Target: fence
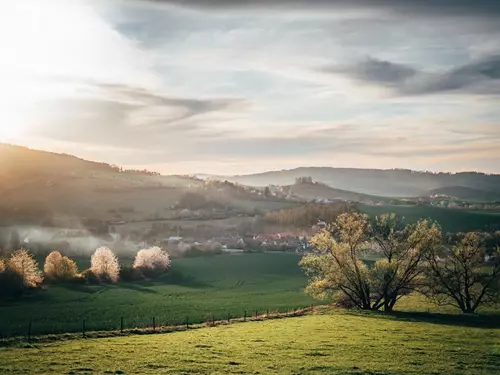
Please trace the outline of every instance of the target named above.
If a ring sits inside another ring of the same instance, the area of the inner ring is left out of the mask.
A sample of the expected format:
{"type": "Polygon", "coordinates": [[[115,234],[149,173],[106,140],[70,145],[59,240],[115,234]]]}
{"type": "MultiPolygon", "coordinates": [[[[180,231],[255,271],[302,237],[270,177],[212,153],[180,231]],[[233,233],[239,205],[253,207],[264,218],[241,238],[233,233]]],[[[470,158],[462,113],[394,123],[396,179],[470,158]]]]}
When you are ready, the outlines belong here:
{"type": "Polygon", "coordinates": [[[122,316],[113,320],[103,320],[83,318],[70,322],[62,323],[55,320],[41,320],[31,319],[27,321],[25,325],[19,324],[14,325],[4,321],[0,323],[0,339],[7,339],[16,337],[23,338],[28,342],[38,336],[70,334],[86,338],[90,333],[101,332],[113,332],[121,334],[133,332],[141,332],[153,331],[164,332],[168,331],[193,328],[202,324],[208,325],[229,324],[233,322],[241,322],[271,318],[302,315],[315,309],[312,305],[293,309],[242,310],[239,314],[229,311],[205,314],[205,318],[199,318],[199,311],[193,319],[188,314],[182,318],[168,319],[154,315],[139,317],[128,317],[122,316]]]}

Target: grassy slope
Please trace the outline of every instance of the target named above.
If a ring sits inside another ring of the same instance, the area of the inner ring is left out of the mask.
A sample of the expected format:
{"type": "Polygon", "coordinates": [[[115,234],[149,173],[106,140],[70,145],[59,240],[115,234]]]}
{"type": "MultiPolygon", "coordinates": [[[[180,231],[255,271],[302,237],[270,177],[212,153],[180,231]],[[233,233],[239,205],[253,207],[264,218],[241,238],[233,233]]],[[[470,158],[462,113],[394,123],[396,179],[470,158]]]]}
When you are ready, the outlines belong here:
{"type": "Polygon", "coordinates": [[[353,314],[337,311],[324,315],[316,315],[261,322],[252,322],[163,335],[154,335],[71,341],[29,348],[0,349],[0,373],[33,374],[65,373],[70,374],[93,374],[97,373],[120,374],[222,374],[229,373],[252,374],[364,374],[395,375],[446,374],[450,375],[469,374],[498,374],[500,370],[500,329],[470,327],[451,324],[443,325],[422,321],[405,321],[371,314],[367,315],[353,314]]]}
{"type": "Polygon", "coordinates": [[[5,304],[0,306],[0,335],[25,334],[29,320],[33,319],[33,333],[70,332],[80,331],[84,317],[89,330],[102,329],[114,329],[119,326],[121,317],[125,318],[126,327],[149,326],[154,315],[158,324],[176,324],[184,322],[187,315],[192,323],[205,321],[213,313],[216,318],[226,318],[228,312],[233,316],[243,316],[245,310],[254,315],[256,309],[262,312],[267,310],[278,311],[307,306],[314,301],[302,291],[307,281],[297,264],[300,257],[294,254],[281,254],[245,254],[173,260],[174,273],[161,282],[151,282],[121,283],[117,285],[100,286],[51,287],[32,296],[5,304]]]}
{"type": "Polygon", "coordinates": [[[422,218],[428,218],[438,221],[444,232],[457,232],[464,231],[500,229],[500,213],[495,213],[476,211],[467,211],[463,210],[439,208],[425,205],[417,206],[374,206],[358,205],[359,209],[363,212],[371,216],[378,215],[389,212],[394,212],[405,217],[408,223],[414,222],[422,218]]]}

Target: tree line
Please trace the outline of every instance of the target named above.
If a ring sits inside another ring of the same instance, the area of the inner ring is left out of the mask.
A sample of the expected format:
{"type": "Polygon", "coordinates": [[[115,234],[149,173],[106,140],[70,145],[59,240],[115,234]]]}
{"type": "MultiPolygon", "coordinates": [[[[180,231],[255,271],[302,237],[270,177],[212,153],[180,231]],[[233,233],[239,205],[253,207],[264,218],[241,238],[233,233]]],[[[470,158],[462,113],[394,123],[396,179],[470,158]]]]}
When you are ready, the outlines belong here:
{"type": "Polygon", "coordinates": [[[500,257],[499,247],[487,253],[481,234],[472,232],[458,235],[452,242],[444,241],[439,225],[428,220],[421,220],[416,223],[405,225],[401,217],[394,214],[386,214],[379,216],[371,223],[367,215],[353,212],[341,214],[328,228],[316,233],[311,242],[316,252],[304,256],[300,264],[310,279],[306,290],[315,297],[324,299],[329,297],[342,306],[391,312],[401,297],[415,291],[420,292],[439,305],[450,305],[461,309],[465,313],[474,313],[481,305],[499,303],[500,257]],[[379,259],[371,265],[364,261],[365,255],[376,253],[379,259]]]}
{"type": "Polygon", "coordinates": [[[302,228],[310,227],[318,223],[318,220],[328,222],[334,222],[340,214],[355,209],[348,204],[341,203],[339,204],[310,204],[288,209],[266,213],[263,218],[263,221],[272,224],[302,228]]]}
{"type": "Polygon", "coordinates": [[[27,291],[38,288],[44,284],[71,283],[85,283],[89,284],[108,283],[114,283],[121,279],[125,281],[131,281],[158,277],[166,273],[171,268],[171,262],[169,254],[158,246],[140,250],[137,254],[132,266],[122,266],[113,251],[106,247],[99,247],[91,256],[91,267],[79,273],[76,262],[58,251],[52,251],[45,259],[44,266],[42,271],[32,253],[25,249],[15,250],[9,258],[0,260],[0,296],[9,297],[20,295],[27,291]]]}

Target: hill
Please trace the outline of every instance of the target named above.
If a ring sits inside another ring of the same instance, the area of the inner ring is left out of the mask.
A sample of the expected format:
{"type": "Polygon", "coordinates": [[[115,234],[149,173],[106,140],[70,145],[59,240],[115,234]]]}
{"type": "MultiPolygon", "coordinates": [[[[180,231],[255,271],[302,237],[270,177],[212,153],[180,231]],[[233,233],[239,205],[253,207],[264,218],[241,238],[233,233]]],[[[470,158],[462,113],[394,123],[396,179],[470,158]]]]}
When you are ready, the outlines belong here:
{"type": "Polygon", "coordinates": [[[298,177],[309,176],[315,181],[322,182],[333,188],[372,195],[388,197],[409,197],[428,196],[430,190],[453,186],[461,186],[467,188],[483,190],[489,192],[500,193],[500,175],[491,175],[475,172],[451,173],[435,173],[396,169],[388,170],[318,167],[303,167],[290,170],[274,171],[250,175],[230,176],[224,176],[219,178],[248,185],[258,186],[277,185],[292,185],[298,177]]]}
{"type": "Polygon", "coordinates": [[[268,204],[257,196],[243,193],[239,194],[235,187],[228,184],[224,186],[206,185],[203,181],[195,177],[185,176],[163,176],[153,172],[146,171],[124,170],[118,166],[83,160],[73,156],[40,151],[12,145],[0,144],[0,225],[48,223],[57,226],[66,225],[68,221],[76,221],[90,219],[109,221],[138,221],[173,217],[172,207],[189,192],[196,191],[206,195],[210,199],[216,199],[220,202],[212,206],[220,206],[253,212],[254,208],[265,210],[269,207],[284,208],[291,206],[286,202],[274,202],[268,204]]]}
{"type": "Polygon", "coordinates": [[[330,200],[339,200],[356,202],[369,201],[375,202],[384,201],[389,201],[390,199],[385,197],[381,197],[333,188],[322,183],[299,183],[283,187],[290,193],[290,194],[299,197],[308,201],[317,199],[330,200]]]}
{"type": "Polygon", "coordinates": [[[461,186],[450,186],[431,190],[429,195],[444,195],[461,200],[473,202],[475,201],[480,202],[485,202],[500,201],[500,192],[488,191],[467,187],[461,186]]]}
{"type": "Polygon", "coordinates": [[[438,374],[456,375],[475,374],[492,375],[500,373],[500,330],[497,325],[490,328],[462,325],[457,320],[441,323],[419,319],[419,315],[406,314],[400,320],[394,317],[371,314],[360,314],[334,311],[329,313],[267,321],[240,323],[167,334],[143,335],[98,339],[77,340],[17,348],[0,348],[0,372],[4,373],[115,374],[235,374],[338,374],[365,375],[370,374],[403,375],[438,374]]]}

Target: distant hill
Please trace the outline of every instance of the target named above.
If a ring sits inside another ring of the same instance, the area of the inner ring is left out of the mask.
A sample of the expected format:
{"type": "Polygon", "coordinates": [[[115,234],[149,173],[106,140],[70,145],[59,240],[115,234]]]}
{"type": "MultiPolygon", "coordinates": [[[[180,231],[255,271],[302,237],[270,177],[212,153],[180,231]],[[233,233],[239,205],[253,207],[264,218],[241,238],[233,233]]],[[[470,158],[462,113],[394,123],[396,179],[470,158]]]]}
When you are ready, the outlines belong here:
{"type": "Polygon", "coordinates": [[[315,181],[322,182],[333,188],[372,195],[390,197],[408,197],[429,196],[429,191],[445,187],[456,186],[500,194],[500,175],[491,175],[474,172],[452,173],[440,173],[420,172],[398,169],[387,170],[320,167],[303,167],[290,170],[274,171],[250,175],[224,176],[218,178],[247,185],[257,186],[278,185],[292,185],[297,177],[310,176],[315,181]]]}
{"type": "Polygon", "coordinates": [[[431,190],[429,193],[433,195],[436,194],[445,195],[462,200],[469,201],[485,202],[500,201],[500,192],[495,192],[476,189],[468,187],[460,186],[451,186],[431,190]]]}
{"type": "Polygon", "coordinates": [[[384,201],[389,201],[390,199],[385,197],[381,197],[332,188],[322,183],[301,183],[297,184],[291,185],[285,187],[291,194],[306,200],[323,199],[327,199],[331,200],[338,199],[356,202],[365,201],[371,201],[375,202],[384,201]]]}

